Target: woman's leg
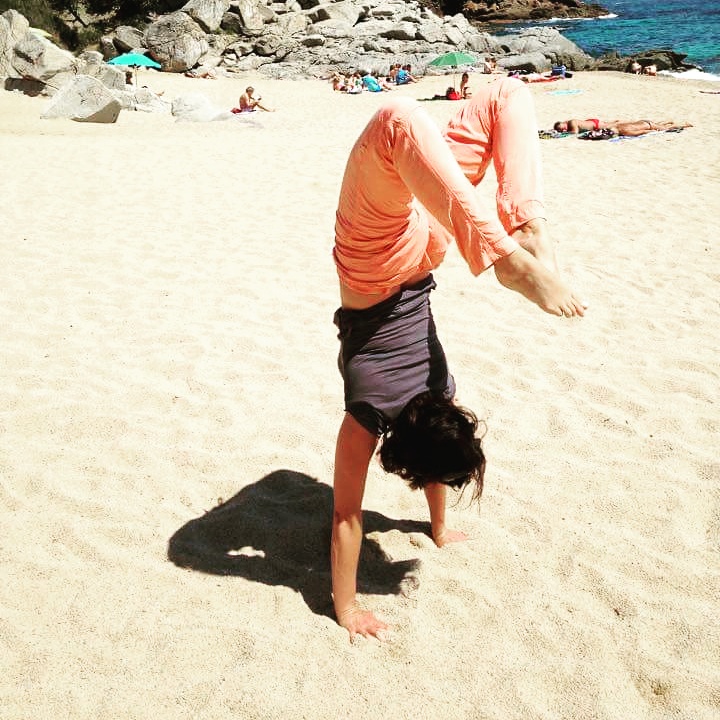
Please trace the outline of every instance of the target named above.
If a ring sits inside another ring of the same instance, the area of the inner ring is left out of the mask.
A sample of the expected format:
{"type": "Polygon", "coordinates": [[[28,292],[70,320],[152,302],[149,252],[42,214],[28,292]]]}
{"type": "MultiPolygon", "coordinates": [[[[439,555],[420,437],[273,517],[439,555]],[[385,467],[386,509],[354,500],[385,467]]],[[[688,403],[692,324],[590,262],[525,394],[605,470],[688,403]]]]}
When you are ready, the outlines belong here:
{"type": "Polygon", "coordinates": [[[398,98],[389,102],[375,114],[351,151],[343,182],[336,223],[336,257],[341,273],[345,264],[352,273],[354,255],[372,256],[379,267],[389,263],[397,276],[412,266],[416,268],[430,257],[434,266],[441,258],[447,245],[453,237],[474,274],[478,274],[516,247],[492,212],[482,206],[472,186],[464,175],[435,123],[416,102],[406,98],[398,98]],[[442,238],[432,238],[429,246],[428,218],[413,202],[414,196],[437,221],[432,230],[442,238]]]}
{"type": "Polygon", "coordinates": [[[526,85],[515,78],[504,78],[483,86],[449,123],[444,132],[447,143],[466,176],[474,186],[481,181],[491,160],[495,167],[498,183],[496,200],[498,215],[506,231],[510,234],[528,222],[545,216],[540,149],[532,97],[526,85]]]}

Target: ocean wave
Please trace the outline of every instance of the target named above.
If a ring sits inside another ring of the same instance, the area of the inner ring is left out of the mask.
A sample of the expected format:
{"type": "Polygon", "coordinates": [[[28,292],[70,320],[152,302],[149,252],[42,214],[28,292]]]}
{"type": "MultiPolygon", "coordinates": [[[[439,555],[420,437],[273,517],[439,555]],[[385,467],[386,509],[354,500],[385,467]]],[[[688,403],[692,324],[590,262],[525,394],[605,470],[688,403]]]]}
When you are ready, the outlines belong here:
{"type": "Polygon", "coordinates": [[[538,24],[545,24],[552,23],[556,24],[561,23],[571,23],[596,20],[613,19],[620,17],[614,13],[609,13],[609,14],[593,17],[579,17],[575,18],[561,17],[556,17],[545,20],[538,21],[538,24]]]}
{"type": "Polygon", "coordinates": [[[720,82],[720,75],[709,73],[696,68],[681,72],[675,72],[663,70],[658,72],[658,74],[668,76],[682,80],[700,80],[716,82],[720,82]]]}

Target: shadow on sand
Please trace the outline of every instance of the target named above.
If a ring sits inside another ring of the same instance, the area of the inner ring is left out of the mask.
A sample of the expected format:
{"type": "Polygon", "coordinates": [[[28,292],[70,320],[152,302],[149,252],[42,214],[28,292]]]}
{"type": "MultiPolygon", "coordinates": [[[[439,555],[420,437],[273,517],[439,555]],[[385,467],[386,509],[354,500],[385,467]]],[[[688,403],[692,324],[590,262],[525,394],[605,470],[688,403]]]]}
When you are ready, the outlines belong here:
{"type": "MultiPolygon", "coordinates": [[[[301,593],[308,606],[314,613],[332,617],[329,547],[332,509],[332,488],[306,475],[289,470],[277,470],[242,490],[229,500],[181,527],[169,540],[168,557],[176,565],[212,574],[240,576],[269,585],[284,585],[301,593]]],[[[392,561],[374,540],[366,536],[363,540],[358,577],[358,591],[375,594],[398,594],[418,584],[415,574],[420,560],[392,561]]],[[[364,534],[393,530],[430,534],[430,523],[408,520],[393,520],[371,510],[363,513],[364,534]]]]}

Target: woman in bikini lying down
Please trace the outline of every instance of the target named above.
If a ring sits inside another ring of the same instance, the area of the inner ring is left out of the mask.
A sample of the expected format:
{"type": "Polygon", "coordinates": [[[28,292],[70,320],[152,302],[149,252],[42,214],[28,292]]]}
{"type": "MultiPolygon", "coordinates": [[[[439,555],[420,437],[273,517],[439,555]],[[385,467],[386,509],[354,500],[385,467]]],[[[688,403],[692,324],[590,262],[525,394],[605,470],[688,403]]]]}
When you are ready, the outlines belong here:
{"type": "Polygon", "coordinates": [[[598,130],[607,129],[620,136],[639,136],[655,131],[678,130],[693,126],[688,123],[676,123],[672,121],[666,121],[656,122],[648,120],[624,121],[620,120],[604,121],[597,119],[571,119],[555,122],[553,128],[558,132],[579,133],[598,130]]]}

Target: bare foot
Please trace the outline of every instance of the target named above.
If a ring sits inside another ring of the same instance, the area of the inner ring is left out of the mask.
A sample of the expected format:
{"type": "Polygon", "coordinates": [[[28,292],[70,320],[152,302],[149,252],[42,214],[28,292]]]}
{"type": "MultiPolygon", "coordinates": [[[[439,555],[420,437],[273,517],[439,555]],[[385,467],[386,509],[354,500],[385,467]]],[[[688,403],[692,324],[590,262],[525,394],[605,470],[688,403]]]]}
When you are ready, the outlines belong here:
{"type": "Polygon", "coordinates": [[[517,241],[519,245],[531,254],[551,271],[555,273],[559,273],[556,255],[554,245],[550,239],[547,230],[547,222],[542,218],[537,218],[528,222],[513,232],[510,236],[517,241]]]}
{"type": "Polygon", "coordinates": [[[547,313],[559,316],[571,317],[584,315],[587,304],[559,279],[557,274],[551,271],[523,248],[519,248],[509,255],[497,261],[494,266],[497,279],[504,286],[521,294],[536,304],[547,313]]]}

